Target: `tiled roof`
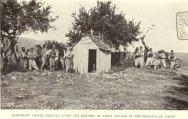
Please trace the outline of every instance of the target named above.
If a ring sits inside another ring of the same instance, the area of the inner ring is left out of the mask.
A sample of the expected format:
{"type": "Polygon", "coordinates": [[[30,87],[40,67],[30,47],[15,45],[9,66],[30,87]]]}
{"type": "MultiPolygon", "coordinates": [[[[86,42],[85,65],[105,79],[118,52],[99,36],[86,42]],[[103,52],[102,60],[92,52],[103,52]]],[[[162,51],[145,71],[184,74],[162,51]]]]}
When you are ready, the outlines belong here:
{"type": "Polygon", "coordinates": [[[85,36],[87,36],[100,48],[98,49],[107,50],[111,50],[112,48],[106,43],[105,43],[103,38],[97,36],[87,35],[85,36]]]}

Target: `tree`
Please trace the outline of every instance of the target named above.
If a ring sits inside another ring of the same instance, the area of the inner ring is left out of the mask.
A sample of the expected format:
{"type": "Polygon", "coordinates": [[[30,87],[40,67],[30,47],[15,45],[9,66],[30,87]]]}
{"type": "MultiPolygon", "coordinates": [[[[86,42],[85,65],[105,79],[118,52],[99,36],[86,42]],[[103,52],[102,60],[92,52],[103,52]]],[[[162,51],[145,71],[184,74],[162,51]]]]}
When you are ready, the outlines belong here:
{"type": "MultiPolygon", "coordinates": [[[[12,53],[16,52],[14,50],[14,48],[17,42],[19,36],[25,32],[31,31],[36,33],[38,31],[43,33],[48,31],[50,28],[54,28],[55,27],[50,24],[53,22],[59,17],[55,16],[57,17],[52,17],[51,14],[51,6],[45,4],[36,0],[32,0],[28,2],[24,1],[19,3],[17,0],[3,0],[2,4],[3,10],[2,8],[1,25],[1,29],[2,43],[6,37],[7,38],[8,38],[10,42],[9,51],[10,49],[12,53]]],[[[6,51],[3,52],[6,54],[6,51]]]]}
{"type": "Polygon", "coordinates": [[[118,13],[117,10],[116,5],[112,5],[112,1],[102,2],[97,1],[97,5],[87,11],[86,8],[82,7],[79,10],[79,14],[73,13],[72,16],[74,19],[73,26],[72,28],[66,35],[70,40],[73,44],[79,41],[84,35],[89,34],[91,29],[93,30],[95,35],[98,35],[104,38],[105,41],[116,48],[118,48],[120,44],[126,46],[124,45],[130,44],[134,41],[138,41],[139,39],[135,38],[142,32],[138,31],[140,30],[140,22],[135,24],[134,20],[130,20],[125,19],[125,15],[122,12],[118,13]]]}
{"type": "Polygon", "coordinates": [[[52,40],[51,42],[51,40],[47,40],[46,42],[45,40],[45,45],[47,45],[47,46],[50,50],[53,46],[54,44],[58,50],[61,51],[65,50],[66,48],[65,44],[64,43],[52,40]]]}

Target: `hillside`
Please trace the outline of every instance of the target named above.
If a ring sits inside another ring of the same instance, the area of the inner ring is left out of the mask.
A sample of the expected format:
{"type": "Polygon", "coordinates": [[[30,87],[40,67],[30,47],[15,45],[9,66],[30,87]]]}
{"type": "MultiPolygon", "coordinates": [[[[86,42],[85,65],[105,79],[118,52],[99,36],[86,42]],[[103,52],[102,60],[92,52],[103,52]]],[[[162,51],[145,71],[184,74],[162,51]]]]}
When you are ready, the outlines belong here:
{"type": "Polygon", "coordinates": [[[20,51],[21,46],[22,47],[26,47],[24,48],[28,49],[32,47],[37,44],[44,44],[44,41],[42,40],[38,40],[26,38],[20,37],[18,40],[17,46],[18,45],[20,51]]]}
{"type": "Polygon", "coordinates": [[[14,72],[2,75],[2,82],[1,86],[2,94],[1,102],[2,109],[101,109],[107,110],[109,109],[120,110],[120,109],[127,110],[188,110],[188,79],[187,70],[172,71],[163,69],[154,70],[144,69],[140,69],[132,67],[120,71],[108,73],[109,74],[74,74],[66,73],[63,71],[57,71],[53,72],[47,71],[19,72],[14,72]]]}
{"type": "Polygon", "coordinates": [[[176,56],[180,58],[182,61],[181,65],[184,66],[188,66],[188,53],[176,53],[176,56]]]}

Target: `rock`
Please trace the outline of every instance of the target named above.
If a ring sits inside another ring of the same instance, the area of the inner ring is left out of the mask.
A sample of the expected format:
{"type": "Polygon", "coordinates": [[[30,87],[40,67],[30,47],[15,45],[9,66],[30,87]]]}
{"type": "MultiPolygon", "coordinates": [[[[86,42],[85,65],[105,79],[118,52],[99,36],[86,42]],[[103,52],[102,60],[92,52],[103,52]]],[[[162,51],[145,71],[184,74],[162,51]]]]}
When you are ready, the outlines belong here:
{"type": "Polygon", "coordinates": [[[42,73],[41,76],[43,76],[47,75],[47,73],[42,73]]]}
{"type": "Polygon", "coordinates": [[[18,72],[16,74],[20,76],[22,73],[18,72]]]}
{"type": "Polygon", "coordinates": [[[29,73],[28,71],[27,73],[23,73],[26,75],[30,74],[29,73]]]}
{"type": "Polygon", "coordinates": [[[95,80],[95,78],[93,78],[89,81],[94,82],[95,80]]]}
{"type": "Polygon", "coordinates": [[[22,79],[22,76],[19,76],[19,79],[22,79]]]}
{"type": "Polygon", "coordinates": [[[114,76],[117,76],[117,74],[115,73],[111,74],[114,76]]]}
{"type": "Polygon", "coordinates": [[[49,75],[51,75],[51,72],[46,73],[49,75]]]}
{"type": "Polygon", "coordinates": [[[57,79],[61,79],[62,77],[61,73],[60,75],[59,73],[57,76],[57,79]]]}
{"type": "Polygon", "coordinates": [[[16,80],[16,77],[14,76],[10,78],[12,79],[10,80],[16,80]]]}
{"type": "Polygon", "coordinates": [[[6,75],[9,77],[12,75],[10,74],[6,75]]]}
{"type": "Polygon", "coordinates": [[[22,99],[26,98],[22,95],[19,95],[14,98],[18,99],[22,99]]]}
{"type": "Polygon", "coordinates": [[[25,99],[29,98],[29,95],[27,94],[22,94],[24,95],[19,95],[14,98],[16,99],[20,99],[18,100],[25,99]]]}

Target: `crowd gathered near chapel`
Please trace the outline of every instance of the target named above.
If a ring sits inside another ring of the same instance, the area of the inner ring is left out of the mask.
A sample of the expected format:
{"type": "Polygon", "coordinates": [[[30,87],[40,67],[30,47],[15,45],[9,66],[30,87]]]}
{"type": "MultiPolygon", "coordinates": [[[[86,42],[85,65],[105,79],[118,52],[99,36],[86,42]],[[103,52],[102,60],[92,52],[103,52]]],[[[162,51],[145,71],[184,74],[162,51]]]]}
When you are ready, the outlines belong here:
{"type": "MultiPolygon", "coordinates": [[[[74,60],[75,56],[75,53],[73,53],[73,50],[75,46],[67,45],[66,49],[60,50],[58,49],[56,45],[52,45],[50,48],[47,44],[43,44],[41,52],[39,53],[36,52],[36,47],[32,47],[28,49],[24,48],[26,47],[21,47],[21,52],[18,52],[18,46],[15,55],[16,53],[16,63],[20,63],[19,64],[24,71],[41,70],[48,70],[53,71],[60,70],[64,70],[69,73],[73,72],[77,72],[79,71],[75,71],[75,63],[73,62],[77,61],[79,65],[81,62],[78,62],[79,59],[74,60]],[[39,62],[41,63],[36,63],[39,62]]],[[[173,50],[169,51],[171,52],[167,56],[165,51],[162,50],[157,52],[158,53],[154,52],[152,48],[149,48],[143,40],[141,40],[143,45],[144,46],[136,47],[134,53],[133,51],[132,55],[134,58],[134,66],[138,68],[146,68],[151,69],[164,68],[168,69],[173,70],[180,67],[180,62],[182,61],[178,58],[177,58],[173,50]],[[170,65],[168,68],[166,62],[168,60],[170,65]]],[[[90,69],[92,73],[96,72],[98,66],[96,65],[96,61],[91,63],[91,67],[90,69]]],[[[107,64],[103,63],[108,61],[104,59],[106,58],[102,58],[102,60],[98,62],[102,62],[102,65],[110,65],[108,69],[106,70],[101,70],[101,72],[104,71],[109,71],[111,67],[111,60],[109,64],[107,64]]],[[[98,37],[101,43],[102,40],[97,36],[95,36],[92,34],[87,36],[92,39],[92,37],[95,41],[98,37]]],[[[2,62],[4,62],[4,67],[6,64],[6,59],[2,51],[1,54],[2,62]]],[[[96,58],[96,56],[91,55],[89,59],[87,60],[91,60],[96,58]]],[[[86,61],[88,62],[83,62],[87,67],[87,63],[92,62],[90,61],[86,61]]],[[[86,73],[84,72],[78,72],[81,73],[86,73]]],[[[106,49],[104,48],[100,47],[102,48],[100,49],[106,49]]],[[[109,51],[110,53],[111,55],[111,51],[109,51]]],[[[87,57],[84,58],[87,59],[87,57]]]]}

